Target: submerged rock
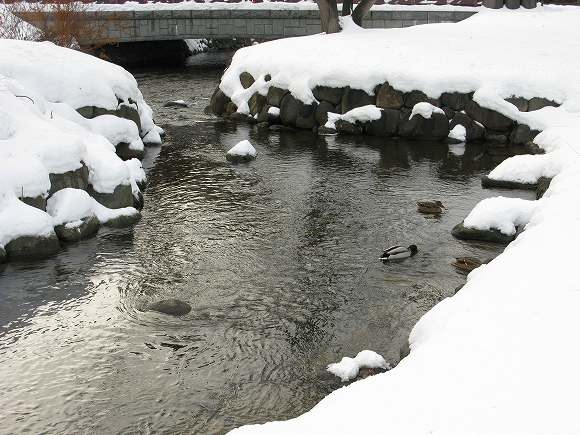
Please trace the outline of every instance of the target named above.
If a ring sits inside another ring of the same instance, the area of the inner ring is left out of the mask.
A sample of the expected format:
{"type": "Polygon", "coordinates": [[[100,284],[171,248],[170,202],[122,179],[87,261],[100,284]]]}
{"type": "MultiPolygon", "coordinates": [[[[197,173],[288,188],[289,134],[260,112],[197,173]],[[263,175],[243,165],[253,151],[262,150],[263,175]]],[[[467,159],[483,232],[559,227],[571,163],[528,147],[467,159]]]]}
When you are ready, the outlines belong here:
{"type": "Polygon", "coordinates": [[[481,180],[481,184],[483,188],[496,188],[511,189],[532,190],[536,188],[536,184],[519,182],[506,180],[497,180],[493,179],[488,176],[483,176],[481,180]]]}
{"type": "Polygon", "coordinates": [[[48,236],[22,236],[17,238],[6,244],[4,248],[9,258],[23,259],[34,258],[43,258],[56,254],[60,249],[60,243],[55,233],[48,236]]]}
{"type": "Polygon", "coordinates": [[[188,314],[191,310],[191,306],[186,302],[176,299],[172,298],[155,302],[147,305],[146,308],[147,311],[153,311],[158,312],[164,314],[175,316],[182,316],[188,314]]]}
{"type": "Polygon", "coordinates": [[[89,216],[84,218],[75,225],[68,223],[56,226],[55,231],[59,239],[64,242],[76,242],[90,237],[94,235],[98,232],[100,225],[99,220],[94,216],[89,216]]]}
{"type": "Polygon", "coordinates": [[[164,107],[185,108],[189,107],[189,106],[185,101],[181,100],[176,100],[174,101],[170,101],[164,104],[164,107]]]}
{"type": "Polygon", "coordinates": [[[516,237],[513,235],[509,236],[500,232],[499,230],[495,229],[482,230],[473,228],[465,227],[463,223],[460,223],[453,228],[452,235],[457,238],[463,240],[471,240],[506,244],[511,242],[516,237]]]}

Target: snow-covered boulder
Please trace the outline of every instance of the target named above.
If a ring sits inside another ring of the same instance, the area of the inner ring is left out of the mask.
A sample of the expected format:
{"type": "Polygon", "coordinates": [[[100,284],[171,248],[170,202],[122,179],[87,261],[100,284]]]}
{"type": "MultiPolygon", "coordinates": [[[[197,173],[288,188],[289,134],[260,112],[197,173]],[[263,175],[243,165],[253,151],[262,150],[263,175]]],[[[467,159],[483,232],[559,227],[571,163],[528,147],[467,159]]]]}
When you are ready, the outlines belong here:
{"type": "Polygon", "coordinates": [[[443,110],[427,102],[421,102],[414,105],[408,119],[403,119],[399,127],[399,135],[405,137],[420,139],[430,139],[437,138],[441,139],[447,137],[449,133],[449,123],[443,110]]]}
{"type": "Polygon", "coordinates": [[[257,155],[257,151],[248,140],[243,140],[237,144],[228,151],[226,155],[227,160],[234,162],[247,161],[255,159],[257,155]]]}

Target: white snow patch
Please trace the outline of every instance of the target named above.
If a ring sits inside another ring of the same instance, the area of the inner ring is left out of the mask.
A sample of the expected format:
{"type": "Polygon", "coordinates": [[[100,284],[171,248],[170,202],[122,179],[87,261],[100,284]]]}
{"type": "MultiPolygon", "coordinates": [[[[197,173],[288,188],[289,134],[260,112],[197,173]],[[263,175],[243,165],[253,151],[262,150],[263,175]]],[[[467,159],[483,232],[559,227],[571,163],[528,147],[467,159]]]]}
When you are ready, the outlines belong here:
{"type": "Polygon", "coordinates": [[[355,358],[343,357],[340,362],[327,365],[327,371],[338,377],[340,377],[343,382],[356,378],[361,368],[378,368],[387,369],[389,366],[382,356],[370,350],[363,350],[357,354],[355,358]]]}
{"type": "Polygon", "coordinates": [[[430,119],[434,113],[439,113],[444,114],[443,110],[429,103],[425,102],[421,102],[416,104],[415,104],[409,117],[409,120],[416,115],[420,115],[422,117],[426,119],[430,119]]]}
{"type": "Polygon", "coordinates": [[[365,105],[367,106],[358,107],[353,109],[349,111],[344,114],[328,113],[328,120],[324,127],[335,129],[335,125],[338,120],[343,120],[351,123],[362,122],[366,122],[381,119],[382,110],[374,105],[365,105]]]}
{"type": "Polygon", "coordinates": [[[273,106],[268,109],[268,114],[275,117],[279,117],[280,115],[280,109],[277,107],[273,106]]]}
{"type": "Polygon", "coordinates": [[[531,201],[518,198],[509,198],[500,196],[485,199],[478,203],[465,219],[463,224],[467,227],[483,230],[496,229],[507,235],[514,235],[516,232],[516,228],[527,224],[540,201],[531,201]]]}
{"type": "Polygon", "coordinates": [[[258,154],[256,150],[248,140],[243,140],[230,149],[227,153],[228,155],[239,156],[250,156],[254,157],[258,154]]]}
{"type": "Polygon", "coordinates": [[[463,125],[459,124],[457,124],[449,133],[448,137],[455,140],[462,142],[466,142],[466,129],[463,125]]]}

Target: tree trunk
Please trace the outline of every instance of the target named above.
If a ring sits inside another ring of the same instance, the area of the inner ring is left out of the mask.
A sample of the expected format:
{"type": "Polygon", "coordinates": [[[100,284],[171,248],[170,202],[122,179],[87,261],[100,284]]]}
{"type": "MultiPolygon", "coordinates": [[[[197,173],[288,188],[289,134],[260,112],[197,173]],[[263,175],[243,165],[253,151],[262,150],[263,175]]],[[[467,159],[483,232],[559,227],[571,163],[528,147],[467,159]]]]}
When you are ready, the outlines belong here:
{"type": "Polygon", "coordinates": [[[338,17],[338,12],[337,7],[336,0],[317,0],[320,15],[322,31],[328,34],[335,33],[339,31],[338,17]]]}
{"type": "Polygon", "coordinates": [[[353,6],[352,0],[343,0],[342,7],[342,16],[347,16],[352,14],[353,6]]]}
{"type": "Polygon", "coordinates": [[[367,14],[370,10],[374,4],[376,0],[361,0],[361,2],[357,5],[352,14],[352,18],[355,24],[362,26],[363,19],[367,14]]]}

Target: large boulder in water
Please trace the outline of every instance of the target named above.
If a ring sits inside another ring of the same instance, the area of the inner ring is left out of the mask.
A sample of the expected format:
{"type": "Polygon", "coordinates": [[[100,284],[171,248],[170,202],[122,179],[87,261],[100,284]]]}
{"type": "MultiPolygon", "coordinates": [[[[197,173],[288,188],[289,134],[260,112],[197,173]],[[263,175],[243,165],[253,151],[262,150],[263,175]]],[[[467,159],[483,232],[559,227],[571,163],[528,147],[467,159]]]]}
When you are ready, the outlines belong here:
{"type": "Polygon", "coordinates": [[[226,160],[234,162],[244,162],[252,160],[256,158],[257,154],[256,150],[248,140],[245,140],[240,142],[229,150],[226,155],[226,160]]]}
{"type": "Polygon", "coordinates": [[[468,240],[489,242],[507,244],[514,240],[515,235],[507,235],[502,233],[496,229],[483,230],[474,228],[466,227],[462,222],[453,228],[452,235],[457,238],[463,240],[468,240]]]}
{"type": "Polygon", "coordinates": [[[98,232],[100,225],[99,220],[94,216],[88,216],[76,222],[59,225],[55,226],[55,231],[59,239],[64,242],[76,242],[90,237],[94,235],[98,232]]]}
{"type": "Polygon", "coordinates": [[[23,259],[36,258],[43,258],[56,254],[60,249],[60,243],[55,233],[45,236],[21,236],[11,241],[5,245],[5,250],[9,258],[23,259]]]}
{"type": "Polygon", "coordinates": [[[164,314],[175,316],[182,316],[188,314],[191,310],[191,306],[186,302],[176,299],[172,298],[155,302],[147,305],[145,310],[158,312],[164,314]]]}
{"type": "Polygon", "coordinates": [[[403,118],[398,130],[400,136],[418,139],[439,139],[446,138],[449,133],[449,123],[445,114],[441,109],[426,102],[416,103],[408,119],[403,118]]]}
{"type": "Polygon", "coordinates": [[[132,207],[134,202],[132,188],[130,184],[121,184],[116,187],[112,193],[106,193],[98,192],[90,185],[88,189],[89,194],[101,204],[108,208],[117,209],[119,208],[132,207]]]}
{"type": "Polygon", "coordinates": [[[473,101],[469,101],[465,109],[468,115],[473,119],[481,124],[488,129],[490,129],[499,132],[504,132],[508,131],[512,128],[514,121],[504,115],[490,109],[485,108],[473,101]]]}

